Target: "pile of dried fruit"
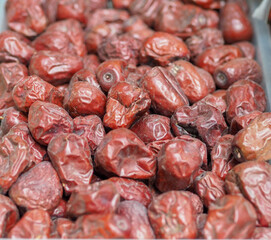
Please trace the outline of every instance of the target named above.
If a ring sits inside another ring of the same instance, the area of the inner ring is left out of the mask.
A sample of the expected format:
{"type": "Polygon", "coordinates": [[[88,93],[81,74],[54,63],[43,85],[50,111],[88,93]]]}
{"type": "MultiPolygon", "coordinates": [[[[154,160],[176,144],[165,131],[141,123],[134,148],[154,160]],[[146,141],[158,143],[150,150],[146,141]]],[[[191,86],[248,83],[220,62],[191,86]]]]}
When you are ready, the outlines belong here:
{"type": "Polygon", "coordinates": [[[260,84],[263,78],[261,68],[255,60],[255,48],[250,42],[253,32],[248,16],[246,0],[112,0],[114,8],[106,8],[108,0],[7,0],[6,14],[9,30],[0,33],[0,105],[1,127],[0,162],[0,237],[21,238],[209,238],[271,238],[271,166],[267,162],[271,157],[271,113],[264,112],[266,108],[266,95],[260,84]]]}

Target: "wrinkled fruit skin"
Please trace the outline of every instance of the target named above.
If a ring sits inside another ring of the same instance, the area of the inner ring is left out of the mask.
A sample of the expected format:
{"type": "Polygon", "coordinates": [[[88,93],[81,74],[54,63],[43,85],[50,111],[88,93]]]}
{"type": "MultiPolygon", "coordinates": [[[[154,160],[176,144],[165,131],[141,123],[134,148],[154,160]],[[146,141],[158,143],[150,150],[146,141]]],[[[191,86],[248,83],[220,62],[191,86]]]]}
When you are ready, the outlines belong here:
{"type": "Polygon", "coordinates": [[[60,133],[51,140],[47,148],[48,154],[54,167],[58,174],[58,175],[66,193],[71,193],[74,187],[85,184],[89,184],[91,181],[93,170],[91,155],[91,152],[86,139],[77,135],[73,133],[60,133]]]}
{"type": "Polygon", "coordinates": [[[73,130],[73,123],[72,119],[66,111],[62,108],[54,104],[39,101],[35,101],[31,106],[29,110],[28,121],[30,131],[34,139],[38,142],[43,145],[48,145],[51,139],[59,133],[62,132],[67,133],[71,133],[73,130]],[[47,117],[50,116],[50,118],[47,117]]]}
{"type": "Polygon", "coordinates": [[[62,197],[63,190],[57,173],[49,162],[45,161],[38,164],[34,167],[19,177],[15,184],[13,184],[9,192],[9,195],[14,202],[19,206],[24,208],[28,210],[39,208],[51,212],[58,205],[62,197]]]}
{"type": "Polygon", "coordinates": [[[129,130],[124,128],[120,128],[111,131],[106,135],[98,147],[96,151],[94,160],[97,168],[101,171],[101,168],[106,175],[114,174],[121,177],[127,177],[135,179],[147,179],[155,175],[156,167],[156,163],[151,152],[145,145],[137,136],[136,134],[129,130]]]}
{"type": "Polygon", "coordinates": [[[237,46],[241,49],[241,50],[244,56],[245,57],[250,59],[254,59],[256,54],[255,46],[250,42],[246,41],[241,41],[233,44],[237,46]]]}
{"type": "Polygon", "coordinates": [[[218,200],[213,204],[210,205],[206,222],[203,232],[204,232],[204,238],[211,239],[219,239],[242,238],[246,239],[251,237],[256,226],[256,212],[254,208],[251,203],[241,196],[227,195],[218,200]]]}
{"type": "Polygon", "coordinates": [[[148,209],[148,213],[149,219],[154,231],[157,238],[166,238],[170,239],[174,238],[178,239],[185,238],[196,238],[197,234],[196,219],[196,215],[193,214],[193,207],[189,197],[181,192],[179,191],[169,191],[158,196],[154,198],[148,209]]]}

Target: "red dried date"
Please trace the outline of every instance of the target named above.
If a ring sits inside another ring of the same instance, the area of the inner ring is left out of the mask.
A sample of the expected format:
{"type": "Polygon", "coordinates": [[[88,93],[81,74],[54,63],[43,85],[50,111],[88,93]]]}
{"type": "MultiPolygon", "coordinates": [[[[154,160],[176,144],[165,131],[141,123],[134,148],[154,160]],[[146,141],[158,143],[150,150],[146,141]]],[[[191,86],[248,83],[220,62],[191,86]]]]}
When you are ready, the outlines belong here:
{"type": "Polygon", "coordinates": [[[250,59],[254,59],[255,57],[255,55],[256,51],[254,46],[251,42],[245,41],[240,41],[242,42],[238,42],[234,44],[234,45],[238,46],[241,50],[244,56],[245,57],[250,59]]]}
{"type": "Polygon", "coordinates": [[[134,121],[144,114],[149,110],[151,104],[151,100],[147,93],[140,88],[132,84],[125,82],[121,82],[114,84],[110,89],[108,93],[106,107],[106,112],[103,119],[104,126],[114,129],[123,127],[128,128],[131,126],[134,121]]]}
{"type": "Polygon", "coordinates": [[[202,214],[203,212],[203,204],[201,200],[198,195],[193,193],[189,191],[181,191],[182,193],[183,194],[189,197],[191,202],[194,209],[194,214],[202,214]]]}
{"type": "Polygon", "coordinates": [[[137,65],[139,61],[139,51],[141,47],[141,41],[133,37],[127,33],[126,34],[116,35],[106,39],[99,45],[98,50],[98,54],[100,59],[104,61],[107,60],[117,58],[121,59],[131,64],[137,65]]]}
{"type": "Polygon", "coordinates": [[[3,135],[7,134],[12,127],[20,123],[27,123],[27,118],[23,113],[19,111],[15,108],[13,107],[9,107],[11,108],[7,108],[4,113],[1,122],[1,128],[3,135]]]}
{"type": "Polygon", "coordinates": [[[8,0],[6,4],[6,15],[8,26],[11,29],[24,35],[28,37],[33,37],[44,31],[47,25],[47,18],[41,6],[41,1],[31,0],[8,0]]]}
{"type": "Polygon", "coordinates": [[[27,44],[29,44],[29,40],[25,38],[21,35],[15,32],[9,31],[8,30],[1,33],[0,34],[0,62],[20,62],[24,64],[28,63],[34,53],[34,49],[27,44]]]}
{"type": "Polygon", "coordinates": [[[213,91],[214,81],[211,76],[207,71],[198,68],[192,64],[188,62],[183,60],[179,60],[169,65],[168,69],[173,76],[174,76],[190,102],[192,103],[196,102],[200,100],[206,96],[213,91]],[[209,81],[213,82],[211,85],[211,89],[209,89],[209,81]],[[209,79],[207,81],[205,78],[205,76],[209,79]],[[205,75],[202,72],[203,71],[205,71],[205,75]]]}
{"type": "Polygon", "coordinates": [[[92,239],[96,238],[99,239],[108,239],[106,238],[121,239],[121,238],[128,239],[130,236],[131,228],[131,224],[127,218],[116,214],[108,213],[110,214],[97,214],[85,215],[78,217],[73,227],[70,230],[69,228],[66,236],[70,239],[83,239],[81,238],[92,239]]]}
{"type": "Polygon", "coordinates": [[[126,77],[127,77],[127,73],[125,70],[127,66],[127,63],[123,60],[119,59],[115,59],[113,60],[109,60],[105,61],[101,64],[99,66],[96,73],[98,81],[103,91],[108,92],[111,87],[116,83],[118,82],[125,81],[126,77]]]}
{"type": "Polygon", "coordinates": [[[226,195],[214,203],[210,205],[206,222],[203,232],[204,232],[204,238],[209,239],[221,239],[240,238],[244,239],[251,238],[252,235],[256,226],[256,213],[254,208],[251,203],[244,198],[240,196],[226,195]]]}
{"type": "Polygon", "coordinates": [[[124,128],[120,128],[111,131],[106,135],[98,147],[95,154],[95,163],[97,168],[108,176],[114,174],[121,177],[127,177],[135,179],[147,179],[155,175],[156,167],[156,162],[152,154],[142,141],[138,138],[136,134],[129,130],[124,128]]]}
{"type": "Polygon", "coordinates": [[[112,213],[115,211],[120,200],[120,196],[114,184],[109,181],[105,180],[88,185],[79,185],[75,187],[67,204],[67,215],[74,217],[78,217],[85,214],[103,214],[112,213]]]}
{"type": "Polygon", "coordinates": [[[163,140],[169,140],[173,138],[170,127],[170,119],[167,117],[155,114],[151,114],[141,117],[131,128],[131,130],[136,133],[139,138],[146,144],[150,143],[151,142],[163,140]]]}
{"type": "Polygon", "coordinates": [[[166,66],[167,65],[171,62],[176,60],[181,59],[189,60],[190,56],[190,52],[183,40],[171,34],[162,32],[155,32],[151,37],[147,38],[142,47],[140,51],[140,56],[141,62],[146,63],[150,62],[148,61],[153,61],[158,64],[162,66],[166,66]]]}
{"type": "Polygon", "coordinates": [[[227,91],[226,96],[227,108],[226,113],[227,121],[230,123],[235,116],[242,116],[247,114],[256,110],[263,112],[266,107],[266,96],[263,88],[258,84],[252,81],[248,80],[239,80],[230,86],[227,91]]]}
{"type": "Polygon", "coordinates": [[[128,8],[129,6],[134,0],[112,0],[113,7],[116,9],[128,8]]]}
{"type": "Polygon", "coordinates": [[[224,5],[224,1],[218,0],[184,0],[185,3],[192,3],[197,5],[203,8],[210,9],[219,9],[224,5]]]}
{"type": "Polygon", "coordinates": [[[254,239],[270,239],[271,237],[271,230],[270,228],[256,227],[253,234],[251,238],[254,239]]]}
{"type": "Polygon", "coordinates": [[[146,207],[144,206],[140,203],[136,201],[124,201],[119,204],[116,212],[118,215],[126,217],[130,222],[131,224],[131,231],[130,238],[135,239],[154,239],[155,237],[153,230],[151,227],[148,217],[146,207]]]}
{"type": "Polygon", "coordinates": [[[270,160],[271,156],[270,148],[271,144],[271,135],[270,131],[271,125],[271,113],[266,112],[258,116],[246,127],[238,132],[235,136],[232,144],[233,148],[233,152],[235,157],[239,162],[248,161],[266,161],[270,160]]]}
{"type": "Polygon", "coordinates": [[[87,69],[81,69],[72,76],[74,77],[72,77],[69,85],[71,86],[76,82],[87,82],[99,89],[100,89],[100,86],[97,80],[96,75],[93,70],[87,69]]]}
{"type": "Polygon", "coordinates": [[[100,60],[99,60],[98,56],[97,56],[93,54],[89,54],[89,55],[84,56],[83,61],[84,69],[88,69],[94,72],[95,73],[97,69],[100,64],[100,60]]]}
{"type": "Polygon", "coordinates": [[[74,223],[70,220],[66,218],[60,218],[53,219],[51,229],[50,238],[55,238],[53,239],[62,238],[68,238],[68,232],[74,227],[74,223]]]}
{"type": "Polygon", "coordinates": [[[215,47],[209,48],[204,51],[196,57],[195,62],[196,65],[204,69],[210,73],[213,74],[216,68],[221,65],[233,59],[242,57],[243,55],[239,47],[232,45],[223,45],[215,47]]]}
{"type": "Polygon", "coordinates": [[[69,92],[67,96],[66,96],[64,100],[64,104],[63,104],[65,108],[73,118],[81,115],[93,115],[91,114],[97,115],[100,117],[104,116],[106,101],[106,97],[104,93],[98,88],[91,84],[87,82],[83,82],[79,81],[80,82],[75,82],[69,86],[69,92]]]}
{"type": "Polygon", "coordinates": [[[263,77],[262,75],[262,71],[260,66],[255,60],[246,58],[237,58],[217,67],[214,73],[214,79],[218,87],[226,89],[235,82],[241,79],[246,80],[250,80],[259,83],[261,82],[263,77]]]}
{"type": "Polygon", "coordinates": [[[131,179],[115,177],[112,177],[107,180],[113,182],[116,188],[122,199],[129,200],[133,200],[139,202],[145,206],[146,208],[149,205],[152,199],[152,195],[150,189],[143,183],[142,182],[131,179]]]}
{"type": "Polygon", "coordinates": [[[227,134],[219,138],[217,142],[212,150],[211,154],[211,158],[212,172],[213,172],[219,177],[224,181],[227,174],[234,166],[238,164],[238,162],[234,159],[232,151],[232,143],[234,136],[230,135],[227,134]]]}
{"type": "Polygon", "coordinates": [[[19,212],[16,206],[13,201],[9,198],[5,196],[0,194],[0,217],[1,215],[0,222],[0,237],[2,238],[7,237],[8,232],[10,231],[19,219],[19,212]]]}
{"type": "Polygon", "coordinates": [[[52,223],[50,217],[50,215],[45,211],[41,209],[37,209],[26,212],[16,225],[12,228],[8,235],[8,238],[22,239],[25,238],[31,239],[40,238],[45,239],[50,237],[50,228],[52,223]]]}
{"type": "Polygon", "coordinates": [[[66,204],[67,204],[65,200],[61,199],[59,204],[54,210],[51,216],[54,217],[60,218],[65,217],[66,217],[67,213],[66,215],[67,208],[66,204]]]}
{"type": "Polygon", "coordinates": [[[195,190],[198,195],[202,200],[205,206],[208,207],[218,199],[226,195],[224,188],[224,181],[219,178],[214,172],[209,172],[207,171],[202,174],[196,177],[196,178],[194,182],[194,186],[195,190]]]}
{"type": "Polygon", "coordinates": [[[251,161],[239,164],[232,169],[227,175],[225,183],[226,189],[229,194],[242,195],[253,204],[256,210],[260,226],[269,227],[271,223],[271,202],[270,189],[269,187],[271,183],[271,166],[266,162],[251,161]]]}
{"type": "Polygon", "coordinates": [[[206,146],[203,145],[199,152],[199,147],[198,140],[188,137],[188,139],[185,138],[181,139],[172,140],[165,144],[157,155],[158,167],[155,184],[158,189],[162,192],[173,190],[183,190],[188,188],[192,184],[195,174],[199,169],[203,163],[204,158],[207,158],[206,146]],[[193,155],[189,154],[193,151],[193,155]]]}
{"type": "Polygon", "coordinates": [[[73,74],[83,68],[83,64],[81,59],[79,56],[67,54],[64,54],[60,52],[50,51],[40,51],[35,53],[31,59],[29,67],[29,71],[31,75],[36,75],[40,77],[44,80],[54,85],[59,85],[68,82],[73,75],[73,74]]]}
{"type": "Polygon", "coordinates": [[[104,127],[101,120],[98,116],[94,115],[89,115],[87,116],[79,116],[73,119],[73,126],[74,124],[73,132],[78,135],[86,138],[90,147],[92,155],[95,151],[97,147],[101,142],[105,135],[105,132],[104,127]]]}
{"type": "Polygon", "coordinates": [[[28,210],[39,208],[51,212],[57,207],[61,199],[63,190],[60,182],[57,173],[49,162],[45,161],[38,164],[20,176],[16,182],[12,186],[9,192],[9,195],[11,198],[18,206],[28,210]]]}
{"type": "Polygon", "coordinates": [[[197,135],[206,143],[209,148],[211,148],[215,145],[217,141],[227,130],[227,125],[221,112],[216,108],[210,105],[202,103],[203,104],[195,104],[192,106],[185,106],[178,108],[174,114],[171,119],[171,125],[175,135],[180,136],[184,134],[188,134],[197,135]]]}
{"type": "Polygon", "coordinates": [[[179,239],[183,238],[185,239],[192,238],[196,238],[197,234],[196,220],[196,216],[194,213],[194,209],[189,197],[181,191],[169,191],[158,196],[154,198],[148,209],[148,213],[149,219],[154,231],[157,238],[165,238],[172,239],[174,238],[179,239]]]}
{"type": "Polygon", "coordinates": [[[156,112],[166,116],[171,116],[174,112],[179,106],[188,105],[188,100],[183,91],[174,77],[167,69],[160,67],[154,67],[147,73],[143,76],[141,83],[142,88],[147,91],[152,101],[152,107],[154,110],[156,112]]]}
{"type": "Polygon", "coordinates": [[[187,46],[191,53],[191,58],[194,59],[199,55],[205,50],[209,48],[214,47],[220,46],[224,44],[224,41],[223,36],[221,31],[215,28],[205,28],[200,30],[187,39],[186,38],[186,42],[187,46]]]}
{"type": "Polygon", "coordinates": [[[91,155],[91,152],[86,138],[81,137],[73,133],[60,133],[51,140],[47,148],[48,154],[54,167],[57,172],[61,182],[67,195],[71,193],[76,186],[85,184],[89,184],[91,181],[93,170],[91,155]]]}
{"type": "Polygon", "coordinates": [[[48,144],[52,138],[61,132],[68,133],[73,132],[73,123],[72,119],[66,111],[62,108],[52,103],[43,102],[39,101],[35,101],[31,106],[29,110],[28,119],[29,128],[32,135],[34,139],[38,142],[43,145],[48,145],[48,144]]]}
{"type": "Polygon", "coordinates": [[[239,42],[237,41],[251,40],[253,33],[252,25],[251,24],[248,17],[247,17],[245,12],[244,12],[239,4],[235,2],[229,2],[221,9],[220,16],[220,26],[222,30],[224,39],[228,43],[239,42]]]}
{"type": "Polygon", "coordinates": [[[236,116],[232,119],[230,127],[230,133],[234,135],[238,133],[241,130],[249,125],[251,121],[255,119],[258,116],[262,114],[262,112],[256,110],[256,111],[251,112],[245,115],[240,116],[236,116]]]}
{"type": "Polygon", "coordinates": [[[24,80],[16,84],[12,92],[12,94],[13,100],[18,110],[25,112],[28,112],[30,107],[34,102],[38,100],[46,102],[50,102],[55,104],[59,106],[62,106],[63,98],[64,97],[62,93],[55,88],[54,86],[43,80],[39,77],[34,75],[32,76],[26,77],[24,80]]]}

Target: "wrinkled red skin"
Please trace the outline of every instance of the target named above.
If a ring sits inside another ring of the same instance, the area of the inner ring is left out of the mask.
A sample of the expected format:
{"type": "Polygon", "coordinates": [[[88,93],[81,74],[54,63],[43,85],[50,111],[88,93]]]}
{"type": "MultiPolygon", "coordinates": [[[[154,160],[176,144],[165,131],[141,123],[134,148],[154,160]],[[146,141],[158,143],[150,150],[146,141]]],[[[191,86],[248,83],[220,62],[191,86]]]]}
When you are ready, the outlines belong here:
{"type": "Polygon", "coordinates": [[[101,63],[97,69],[96,73],[97,79],[103,91],[108,92],[110,88],[118,82],[120,82],[125,81],[125,80],[127,76],[127,71],[125,71],[127,64],[124,60],[118,59],[114,59],[112,60],[108,60],[101,63]]]}
{"type": "Polygon", "coordinates": [[[168,142],[169,141],[171,140],[160,140],[158,141],[154,141],[147,144],[148,149],[152,152],[155,157],[156,157],[159,152],[164,144],[168,142]]]}
{"type": "Polygon", "coordinates": [[[78,217],[85,214],[104,214],[111,213],[115,212],[120,201],[120,196],[114,184],[109,181],[105,180],[106,181],[101,181],[88,185],[79,185],[75,187],[72,193],[70,198],[67,203],[67,214],[72,217],[78,217]]]}
{"type": "Polygon", "coordinates": [[[136,16],[132,16],[127,20],[123,23],[123,28],[124,32],[127,32],[135,38],[140,40],[143,42],[155,32],[147,26],[144,22],[139,16],[135,15],[136,16]]]}
{"type": "Polygon", "coordinates": [[[247,41],[251,40],[253,33],[253,29],[249,19],[246,15],[246,13],[244,12],[239,4],[234,2],[229,2],[221,9],[220,16],[220,27],[223,33],[224,40],[228,43],[234,43],[240,41],[247,41]]]}
{"type": "Polygon", "coordinates": [[[271,144],[271,136],[270,132],[271,124],[271,113],[265,112],[256,117],[254,120],[252,120],[248,126],[238,132],[235,136],[232,144],[233,148],[233,153],[235,157],[239,162],[250,161],[266,161],[270,160],[271,156],[270,148],[271,144]]]}
{"type": "Polygon", "coordinates": [[[227,193],[232,194],[238,194],[243,196],[253,204],[256,210],[258,218],[259,226],[266,227],[270,227],[271,223],[271,213],[270,188],[269,188],[271,181],[271,166],[266,162],[251,161],[239,164],[232,169],[229,173],[226,178],[225,184],[227,193]]]}
{"type": "Polygon", "coordinates": [[[271,237],[271,230],[270,228],[256,227],[253,234],[251,238],[254,239],[270,239],[271,237]]]}
{"type": "Polygon", "coordinates": [[[207,218],[208,215],[206,213],[202,213],[197,215],[197,221],[196,219],[198,233],[197,238],[199,239],[203,239],[203,231],[207,218]]]}
{"type": "Polygon", "coordinates": [[[125,21],[130,17],[129,13],[125,10],[113,9],[97,9],[97,10],[90,14],[89,13],[88,20],[88,21],[86,29],[87,31],[92,29],[96,26],[102,24],[120,23],[118,24],[122,25],[124,21],[125,21]]]}
{"type": "Polygon", "coordinates": [[[173,138],[170,127],[170,119],[167,117],[155,114],[152,114],[144,116],[137,121],[130,129],[137,134],[138,137],[146,144],[156,141],[169,140],[173,138]]]}
{"type": "Polygon", "coordinates": [[[219,199],[225,195],[226,195],[224,188],[224,181],[220,178],[213,172],[212,172],[207,171],[195,178],[194,185],[195,191],[197,194],[202,200],[205,206],[208,207],[218,199],[219,199]]]}
{"type": "Polygon", "coordinates": [[[1,138],[0,145],[0,193],[5,194],[9,189],[13,183],[15,183],[20,174],[22,173],[29,164],[28,148],[28,144],[19,136],[15,134],[10,133],[1,138]]]}
{"type": "Polygon", "coordinates": [[[66,217],[67,213],[66,215],[67,207],[67,202],[65,200],[61,199],[59,204],[58,205],[54,210],[51,216],[52,217],[62,218],[66,217]]]}
{"type": "Polygon", "coordinates": [[[55,104],[59,106],[62,106],[63,98],[64,98],[63,94],[54,87],[54,86],[43,80],[39,77],[34,75],[27,77],[24,80],[17,83],[13,89],[12,94],[13,100],[18,110],[25,112],[28,112],[30,107],[34,102],[38,100],[46,102],[50,102],[55,104]]]}
{"type": "Polygon", "coordinates": [[[252,121],[258,116],[262,114],[262,113],[263,112],[255,110],[257,111],[254,111],[242,116],[235,116],[231,122],[230,129],[230,133],[233,135],[237,134],[239,131],[247,127],[250,123],[252,121]]]}
{"type": "Polygon", "coordinates": [[[240,41],[242,42],[237,42],[233,44],[237,46],[241,49],[241,50],[244,56],[245,57],[250,59],[254,59],[255,57],[256,51],[254,46],[251,42],[245,41],[240,41]]]}
{"type": "Polygon", "coordinates": [[[188,105],[188,100],[183,91],[174,77],[167,69],[160,67],[154,67],[147,73],[143,76],[141,83],[142,88],[147,91],[152,101],[152,107],[155,112],[166,116],[170,116],[174,113],[177,108],[181,106],[188,105]]]}
{"type": "Polygon", "coordinates": [[[55,171],[50,162],[46,161],[43,161],[21,175],[16,182],[12,186],[9,191],[9,195],[11,199],[15,202],[17,206],[21,207],[27,210],[30,210],[38,208],[51,212],[57,207],[62,197],[63,190],[56,171],[55,171]]]}
{"type": "Polygon", "coordinates": [[[2,115],[5,110],[6,109],[10,107],[15,107],[15,104],[12,98],[12,94],[7,92],[4,92],[0,98],[0,111],[2,111],[2,115]]]}
{"type": "Polygon", "coordinates": [[[93,54],[89,54],[89,55],[84,56],[83,61],[84,69],[88,69],[94,72],[96,72],[97,69],[100,64],[100,61],[97,55],[93,54]]]}
{"type": "Polygon", "coordinates": [[[197,234],[196,217],[194,213],[194,209],[190,199],[187,195],[182,193],[182,191],[169,191],[158,196],[154,198],[148,209],[148,214],[150,222],[157,238],[166,239],[182,239],[196,238],[197,234]]]}
{"type": "Polygon", "coordinates": [[[80,185],[89,184],[91,181],[93,170],[90,147],[88,145],[87,139],[77,135],[73,133],[60,133],[51,140],[48,146],[47,151],[53,166],[57,172],[66,194],[69,195],[73,190],[76,186],[80,185]]]}
{"type": "Polygon", "coordinates": [[[25,65],[18,63],[1,63],[0,66],[0,92],[1,96],[4,92],[12,92],[12,90],[17,83],[21,81],[26,77],[28,76],[28,71],[25,65]]]}
{"type": "Polygon", "coordinates": [[[209,94],[205,97],[193,105],[206,104],[210,105],[216,108],[223,114],[226,112],[227,105],[226,102],[226,90],[218,90],[210,94],[209,94]]]}
{"type": "Polygon", "coordinates": [[[8,0],[6,4],[6,17],[9,28],[28,37],[34,37],[44,31],[48,23],[47,18],[41,6],[41,1],[31,0],[8,0]]]}
{"type": "Polygon", "coordinates": [[[125,128],[120,128],[111,131],[106,135],[96,150],[94,159],[97,169],[106,175],[111,175],[113,174],[122,177],[126,177],[134,179],[147,179],[155,175],[156,169],[156,161],[153,156],[151,152],[135,133],[125,128]]]}
{"type": "Polygon", "coordinates": [[[118,206],[116,213],[121,216],[123,216],[127,218],[131,224],[131,231],[130,238],[135,239],[154,239],[155,237],[153,230],[151,227],[148,217],[147,212],[147,208],[143,205],[140,203],[136,201],[122,201],[118,206]]]}
{"type": "Polygon", "coordinates": [[[222,33],[219,29],[213,28],[205,28],[200,30],[188,38],[186,41],[187,46],[191,53],[191,58],[194,59],[203,52],[207,49],[213,47],[220,46],[224,44],[224,41],[222,33]]]}
{"type": "Polygon", "coordinates": [[[204,28],[210,27],[217,28],[219,20],[218,14],[214,11],[209,10],[209,11],[204,10],[201,8],[191,4],[182,4],[178,1],[170,1],[165,3],[162,7],[155,21],[155,27],[154,25],[156,31],[167,32],[175,35],[184,39],[191,36],[198,31],[204,28]]]}
{"type": "MultiPolygon", "coordinates": [[[[202,69],[199,72],[199,68],[196,67],[192,64],[186,61],[182,60],[177,60],[179,61],[174,62],[167,68],[170,72],[176,79],[180,86],[183,90],[188,99],[191,103],[194,103],[200,100],[206,96],[214,90],[212,86],[210,90],[208,85],[209,81],[204,79],[205,75],[202,74],[202,71],[205,71],[206,76],[210,78],[212,82],[214,82],[211,75],[206,71],[202,69]]],[[[210,85],[214,86],[214,83],[210,85]]]]}
{"type": "Polygon", "coordinates": [[[29,45],[29,40],[28,40],[18,33],[7,30],[1,33],[0,34],[0,62],[6,62],[4,63],[11,62],[20,62],[24,64],[27,64],[31,58],[34,53],[34,49],[30,46],[29,45]]]}
{"type": "Polygon", "coordinates": [[[46,156],[46,149],[39,145],[33,138],[29,130],[28,125],[27,123],[23,122],[21,123],[19,123],[11,128],[8,134],[12,134],[20,136],[22,140],[23,140],[27,143],[28,149],[28,159],[29,163],[26,169],[24,170],[27,170],[31,168],[37,164],[45,160],[46,156]]]}
{"type": "Polygon", "coordinates": [[[225,4],[224,1],[218,0],[184,0],[185,3],[188,3],[195,4],[203,8],[210,9],[220,9],[225,4]]]}
{"type": "Polygon", "coordinates": [[[82,82],[87,82],[99,89],[100,89],[100,86],[97,80],[95,72],[89,69],[82,69],[75,73],[71,79],[70,84],[69,82],[70,88],[73,84],[74,83],[79,81],[82,82]]]}
{"type": "Polygon", "coordinates": [[[119,9],[128,8],[129,6],[134,0],[112,0],[113,7],[116,9],[119,9]]]}
{"type": "Polygon", "coordinates": [[[84,215],[78,218],[72,228],[68,230],[67,235],[67,239],[76,239],[76,238],[80,239],[84,238],[89,239],[106,239],[110,238],[117,239],[122,239],[120,238],[128,239],[130,236],[131,228],[131,224],[127,218],[113,213],[106,214],[96,214],[84,215]]]}
{"type": "MultiPolygon", "coordinates": [[[[162,192],[173,190],[185,190],[191,185],[193,181],[194,175],[198,170],[201,166],[203,162],[203,158],[202,153],[198,151],[198,146],[197,142],[192,139],[187,140],[185,139],[173,139],[164,145],[160,151],[157,156],[158,166],[158,170],[156,176],[156,180],[155,184],[158,189],[162,192]],[[191,152],[194,152],[193,156],[191,156],[191,152]]],[[[205,158],[207,152],[205,146],[205,158]]]]}
{"type": "Polygon", "coordinates": [[[74,223],[70,220],[66,218],[61,217],[57,217],[59,218],[52,219],[52,223],[51,227],[50,238],[55,238],[53,239],[62,238],[68,238],[67,235],[68,230],[74,227],[74,223]]]}
{"type": "Polygon", "coordinates": [[[113,129],[119,128],[123,127],[128,128],[134,123],[134,121],[146,113],[149,109],[151,104],[151,100],[148,94],[143,89],[136,86],[132,84],[125,82],[119,82],[115,84],[115,85],[111,87],[108,93],[106,107],[106,112],[104,116],[103,121],[104,126],[113,129]]]}
{"type": "Polygon", "coordinates": [[[56,86],[56,89],[61,92],[64,97],[68,94],[68,90],[69,84],[65,83],[67,84],[64,84],[56,86]]]}
{"type": "Polygon", "coordinates": [[[108,24],[104,23],[93,27],[91,30],[86,32],[85,35],[85,41],[87,50],[91,53],[97,53],[99,45],[104,41],[106,41],[106,39],[110,38],[116,35],[122,34],[123,32],[123,27],[121,24],[117,23],[112,23],[108,24]]]}
{"type": "Polygon", "coordinates": [[[236,165],[239,163],[234,159],[232,151],[232,143],[234,136],[232,135],[227,134],[218,139],[218,140],[211,152],[211,158],[212,172],[214,173],[224,181],[228,172],[236,165]]]}
{"type": "Polygon", "coordinates": [[[71,133],[73,130],[73,123],[72,119],[66,111],[62,108],[54,104],[40,101],[35,101],[31,106],[29,110],[28,119],[29,128],[32,135],[34,139],[42,145],[48,145],[51,139],[55,136],[62,132],[67,133],[71,133]]]}
{"type": "Polygon", "coordinates": [[[199,215],[197,214],[202,214],[203,212],[203,204],[199,196],[196,194],[189,191],[181,191],[181,193],[189,197],[192,204],[192,206],[194,210],[194,214],[199,215]]]}
{"type": "Polygon", "coordinates": [[[9,198],[5,196],[0,194],[0,237],[2,238],[7,237],[8,232],[10,231],[19,219],[19,212],[16,206],[13,201],[9,198]]]}
{"type": "Polygon", "coordinates": [[[159,11],[165,2],[166,1],[160,0],[135,0],[129,5],[129,9],[133,16],[134,15],[139,15],[148,26],[151,27],[153,26],[158,15],[159,11]]]}
{"type": "Polygon", "coordinates": [[[23,215],[23,216],[11,230],[8,235],[8,238],[14,238],[21,239],[26,238],[31,239],[40,238],[44,239],[50,237],[50,229],[52,224],[49,213],[48,212],[41,209],[36,209],[28,211],[23,215]]]}
{"type": "Polygon", "coordinates": [[[230,123],[235,116],[242,116],[247,114],[256,110],[263,112],[266,108],[266,96],[263,88],[258,84],[252,81],[248,80],[239,80],[230,86],[227,91],[226,96],[227,108],[226,113],[227,121],[230,123]]]}
{"type": "Polygon", "coordinates": [[[146,207],[151,203],[152,197],[151,190],[143,183],[142,182],[131,179],[116,177],[112,177],[107,180],[113,183],[115,183],[114,184],[117,190],[120,195],[121,199],[132,201],[136,201],[142,204],[146,207]]]}
{"type": "Polygon", "coordinates": [[[176,136],[180,136],[186,134],[198,135],[206,145],[210,148],[214,147],[218,139],[227,132],[227,125],[221,112],[216,108],[210,105],[202,103],[203,104],[195,104],[192,106],[185,106],[178,108],[174,114],[171,119],[171,126],[176,136]]]}
{"type": "Polygon", "coordinates": [[[232,45],[220,45],[222,46],[212,47],[207,49],[197,56],[195,60],[195,65],[206,70],[207,71],[211,74],[213,74],[216,68],[221,65],[233,59],[243,57],[243,55],[239,47],[232,45]]]}
{"type": "Polygon", "coordinates": [[[2,133],[3,135],[7,134],[12,127],[20,123],[26,123],[28,122],[27,117],[25,114],[19,111],[14,107],[9,107],[11,108],[7,108],[4,113],[1,122],[1,127],[2,133]]]}
{"type": "Polygon", "coordinates": [[[100,117],[104,116],[105,111],[106,101],[106,97],[104,93],[98,88],[91,84],[87,82],[78,81],[69,86],[69,92],[67,96],[66,96],[64,100],[64,104],[63,104],[65,108],[73,118],[81,115],[83,116],[88,115],[97,115],[100,117]]]}
{"type": "Polygon", "coordinates": [[[144,65],[137,67],[134,65],[128,65],[125,70],[125,72],[127,76],[125,81],[133,85],[140,87],[140,84],[141,80],[145,74],[147,72],[151,70],[151,67],[146,65],[144,65]]]}
{"type": "Polygon", "coordinates": [[[161,66],[167,66],[171,62],[175,61],[179,59],[190,60],[190,52],[183,40],[171,34],[162,32],[155,32],[153,35],[146,39],[140,51],[140,59],[142,63],[147,63],[151,61],[161,66]]]}
{"type": "Polygon", "coordinates": [[[260,84],[262,80],[263,76],[261,67],[260,66],[255,60],[246,58],[237,58],[225,63],[224,64],[217,67],[214,73],[214,79],[216,83],[216,85],[220,88],[226,89],[235,82],[241,79],[244,80],[250,80],[260,84]]]}
{"type": "Polygon", "coordinates": [[[98,145],[100,144],[106,133],[105,132],[104,127],[101,120],[98,116],[94,115],[89,115],[87,116],[79,116],[73,119],[73,126],[74,124],[73,132],[78,135],[86,138],[90,147],[91,153],[93,155],[98,145]]]}
{"type": "Polygon", "coordinates": [[[129,64],[132,64],[137,65],[139,62],[139,52],[142,44],[141,41],[133,37],[127,33],[119,35],[115,35],[106,39],[102,41],[98,48],[98,53],[99,57],[102,61],[106,61],[106,60],[119,58],[125,61],[129,64]]]}
{"type": "Polygon", "coordinates": [[[52,0],[41,0],[41,5],[46,16],[48,21],[48,24],[50,24],[56,21],[57,8],[58,2],[59,1],[52,0]]]}
{"type": "Polygon", "coordinates": [[[233,238],[240,239],[249,239],[252,235],[256,226],[256,213],[254,208],[251,203],[241,196],[227,195],[218,200],[213,204],[210,205],[209,209],[206,223],[203,231],[204,233],[204,238],[209,239],[229,239],[233,238]]]}
{"type": "Polygon", "coordinates": [[[40,51],[35,53],[31,59],[29,67],[29,71],[31,75],[36,75],[53,85],[59,85],[68,82],[73,75],[77,72],[83,68],[83,64],[81,58],[75,55],[65,54],[59,52],[51,51],[40,51]]]}
{"type": "Polygon", "coordinates": [[[106,8],[108,4],[108,0],[85,0],[86,4],[86,11],[88,16],[93,12],[98,9],[104,9],[106,8]]]}
{"type": "Polygon", "coordinates": [[[58,0],[57,10],[57,14],[56,16],[58,20],[65,19],[75,19],[79,21],[83,24],[86,24],[87,22],[87,17],[85,12],[86,8],[87,1],[83,0],[58,0]]]}

